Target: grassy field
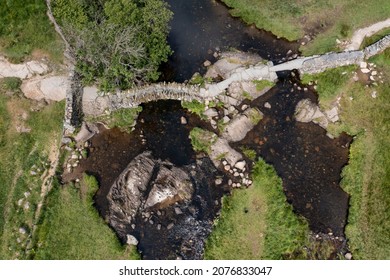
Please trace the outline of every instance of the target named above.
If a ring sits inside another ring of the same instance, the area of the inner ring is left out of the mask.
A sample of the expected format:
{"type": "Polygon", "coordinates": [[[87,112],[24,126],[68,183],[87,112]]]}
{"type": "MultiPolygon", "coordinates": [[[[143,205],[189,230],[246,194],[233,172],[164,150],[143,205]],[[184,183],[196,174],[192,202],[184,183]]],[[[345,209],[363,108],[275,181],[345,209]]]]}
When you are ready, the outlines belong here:
{"type": "Polygon", "coordinates": [[[26,58],[33,56],[38,57],[46,56],[54,62],[61,62],[63,58],[63,45],[61,40],[60,40],[46,15],[46,5],[44,0],[24,0],[22,1],[1,1],[0,6],[0,36],[0,52],[9,58],[12,62],[20,62],[26,58]]]}
{"type": "Polygon", "coordinates": [[[301,49],[305,55],[324,53],[336,49],[336,39],[344,39],[352,35],[353,31],[357,29],[388,18],[390,14],[390,2],[386,0],[370,0],[366,1],[344,0],[320,0],[316,1],[310,0],[293,0],[289,1],[279,0],[266,0],[262,1],[254,0],[221,0],[232,8],[231,15],[243,18],[247,23],[254,24],[259,28],[270,31],[276,35],[291,40],[296,40],[301,38],[306,34],[315,34],[316,38],[301,49]]]}
{"type": "Polygon", "coordinates": [[[217,222],[215,228],[212,233],[207,242],[205,256],[208,259],[276,259],[305,258],[304,247],[308,241],[308,225],[304,220],[294,214],[291,206],[286,201],[285,196],[282,190],[282,182],[272,167],[266,164],[263,160],[259,160],[256,164],[253,171],[253,178],[254,182],[253,186],[247,189],[238,189],[234,190],[231,196],[226,196],[223,201],[223,206],[221,216],[217,222]]]}
{"type": "Polygon", "coordinates": [[[122,246],[112,230],[108,226],[100,216],[94,207],[92,198],[98,187],[96,179],[91,176],[85,175],[80,184],[61,186],[57,184],[49,196],[47,202],[42,224],[40,225],[37,240],[37,245],[35,259],[48,259],[52,260],[65,259],[69,260],[94,259],[108,260],[113,259],[138,259],[139,257],[134,247],[122,246]]]}
{"type": "MultiPolygon", "coordinates": [[[[390,108],[390,48],[384,53],[371,59],[376,63],[378,72],[384,72],[384,82],[375,87],[366,87],[362,82],[355,82],[351,79],[343,79],[342,83],[338,84],[336,89],[332,89],[334,96],[341,96],[341,122],[329,128],[335,134],[344,131],[355,136],[351,147],[349,164],[343,170],[341,184],[344,190],[350,194],[350,207],[346,233],[352,253],[355,259],[390,259],[390,241],[389,237],[390,227],[390,146],[389,138],[390,122],[389,112],[390,108]],[[372,97],[373,91],[377,91],[377,98],[372,97]]],[[[327,104],[332,101],[328,91],[335,86],[329,82],[328,76],[333,72],[328,72],[305,78],[307,80],[318,80],[318,90],[320,102],[327,104]]]]}
{"type": "Polygon", "coordinates": [[[35,103],[16,96],[9,97],[5,95],[4,80],[0,80],[0,107],[0,214],[0,259],[28,258],[29,254],[28,246],[31,239],[31,231],[34,223],[35,213],[40,197],[41,187],[46,170],[50,164],[52,148],[57,149],[60,142],[60,136],[62,131],[63,103],[57,103],[42,107],[35,103]],[[31,129],[31,132],[17,132],[23,129],[31,129]]]}

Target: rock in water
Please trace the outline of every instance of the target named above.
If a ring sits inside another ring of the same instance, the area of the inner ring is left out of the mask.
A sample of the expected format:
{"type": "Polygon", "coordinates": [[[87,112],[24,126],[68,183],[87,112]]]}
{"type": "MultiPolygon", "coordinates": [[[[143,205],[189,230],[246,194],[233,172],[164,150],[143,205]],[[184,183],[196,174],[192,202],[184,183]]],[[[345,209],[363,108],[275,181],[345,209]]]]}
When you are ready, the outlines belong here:
{"type": "Polygon", "coordinates": [[[150,207],[154,206],[158,204],[162,208],[173,204],[178,201],[189,200],[191,197],[193,192],[193,188],[187,173],[180,169],[171,165],[167,164],[160,166],[157,176],[153,183],[147,199],[145,203],[145,207],[150,207]]]}
{"type": "Polygon", "coordinates": [[[164,208],[176,202],[186,201],[192,198],[193,186],[187,173],[179,168],[176,167],[170,162],[153,159],[150,152],[144,152],[132,160],[114,183],[107,196],[109,207],[108,220],[111,226],[117,230],[119,236],[125,237],[125,225],[132,222],[137,213],[151,207],[164,208]]]}
{"type": "Polygon", "coordinates": [[[136,245],[142,255],[143,259],[175,259],[179,257],[183,259],[202,259],[205,241],[211,230],[215,219],[220,210],[220,203],[215,204],[216,200],[220,200],[224,192],[223,181],[219,187],[215,188],[215,178],[222,178],[222,173],[217,170],[210,159],[206,157],[197,160],[189,165],[177,166],[168,161],[164,161],[154,158],[150,152],[144,152],[133,159],[112,185],[107,197],[108,209],[105,217],[118,236],[122,243],[136,245]]]}
{"type": "Polygon", "coordinates": [[[144,193],[152,177],[156,163],[151,157],[151,153],[144,153],[134,158],[114,183],[107,197],[109,204],[109,222],[113,228],[121,227],[124,224],[132,221],[142,203],[144,193]]]}
{"type": "Polygon", "coordinates": [[[133,235],[129,235],[128,233],[127,238],[127,242],[125,242],[129,245],[135,245],[135,247],[138,243],[138,241],[133,235]]]}

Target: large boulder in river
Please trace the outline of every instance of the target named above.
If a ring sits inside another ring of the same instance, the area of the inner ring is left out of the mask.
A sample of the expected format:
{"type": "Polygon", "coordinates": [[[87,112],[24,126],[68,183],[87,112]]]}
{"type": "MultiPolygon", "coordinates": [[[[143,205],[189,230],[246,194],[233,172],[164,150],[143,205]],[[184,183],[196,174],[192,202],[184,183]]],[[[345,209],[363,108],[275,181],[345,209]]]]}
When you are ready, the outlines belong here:
{"type": "Polygon", "coordinates": [[[144,192],[146,192],[148,184],[152,177],[156,162],[150,157],[150,153],[143,153],[130,162],[129,164],[114,183],[110,190],[107,197],[108,199],[110,212],[109,219],[110,224],[114,227],[123,225],[123,221],[128,222],[132,220],[143,202],[144,192]]]}
{"type": "Polygon", "coordinates": [[[193,186],[186,172],[176,167],[171,163],[167,161],[161,161],[153,158],[150,152],[144,152],[132,160],[114,183],[107,196],[109,207],[108,220],[112,227],[119,231],[125,227],[125,225],[131,223],[137,213],[151,207],[155,207],[160,209],[168,206],[174,203],[191,199],[193,191],[193,186]]]}

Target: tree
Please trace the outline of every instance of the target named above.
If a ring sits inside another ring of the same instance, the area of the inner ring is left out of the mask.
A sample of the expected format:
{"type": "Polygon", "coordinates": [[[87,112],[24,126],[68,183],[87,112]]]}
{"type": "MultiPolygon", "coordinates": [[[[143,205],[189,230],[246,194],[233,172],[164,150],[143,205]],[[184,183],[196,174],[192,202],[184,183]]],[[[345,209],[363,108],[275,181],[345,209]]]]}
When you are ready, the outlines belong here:
{"type": "Polygon", "coordinates": [[[86,84],[97,82],[103,91],[110,91],[117,88],[123,89],[158,79],[159,75],[158,69],[161,62],[165,62],[172,51],[166,41],[169,30],[169,22],[172,16],[166,3],[161,0],[100,0],[96,1],[90,0],[55,0],[53,4],[54,15],[58,18],[75,53],[77,62],[76,69],[82,76],[86,84]]]}

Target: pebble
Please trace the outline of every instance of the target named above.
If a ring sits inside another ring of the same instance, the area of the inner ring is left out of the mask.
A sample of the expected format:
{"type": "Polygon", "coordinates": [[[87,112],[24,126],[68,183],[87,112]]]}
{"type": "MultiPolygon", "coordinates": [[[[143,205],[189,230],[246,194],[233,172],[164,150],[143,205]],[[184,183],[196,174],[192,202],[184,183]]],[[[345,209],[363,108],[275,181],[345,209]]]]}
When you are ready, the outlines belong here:
{"type": "Polygon", "coordinates": [[[170,223],[169,225],[168,223],[167,229],[169,230],[173,228],[174,227],[174,223],[170,223]]]}
{"type": "Polygon", "coordinates": [[[360,64],[360,68],[365,69],[363,68],[367,68],[367,62],[361,62],[360,64]]]}
{"type": "Polygon", "coordinates": [[[180,120],[182,125],[186,125],[187,123],[187,121],[185,117],[183,115],[180,120]]]}
{"type": "Polygon", "coordinates": [[[343,256],[345,256],[345,259],[350,260],[352,259],[352,254],[348,252],[349,253],[347,253],[343,256]]]}
{"type": "Polygon", "coordinates": [[[242,170],[245,168],[246,162],[244,161],[238,161],[235,165],[236,168],[242,170]]]}
{"type": "Polygon", "coordinates": [[[268,102],[267,101],[264,105],[265,108],[270,109],[271,109],[271,104],[268,102]]]}
{"type": "Polygon", "coordinates": [[[161,224],[158,224],[157,226],[157,230],[161,230],[161,224]]]}
{"type": "Polygon", "coordinates": [[[215,180],[215,184],[217,185],[221,185],[223,181],[222,178],[218,178],[215,180]]]}
{"type": "Polygon", "coordinates": [[[27,233],[27,230],[25,228],[21,227],[19,229],[19,233],[23,234],[23,235],[27,233]]]}
{"type": "Polygon", "coordinates": [[[228,171],[231,169],[230,165],[225,165],[224,168],[227,172],[228,171]]]}
{"type": "Polygon", "coordinates": [[[174,210],[176,215],[178,215],[183,214],[182,210],[178,207],[175,207],[174,210]]]}
{"type": "Polygon", "coordinates": [[[234,172],[234,177],[238,177],[239,175],[239,173],[238,172],[234,172]]]}
{"type": "Polygon", "coordinates": [[[222,163],[224,166],[227,165],[227,161],[225,160],[223,160],[222,163]]]}

